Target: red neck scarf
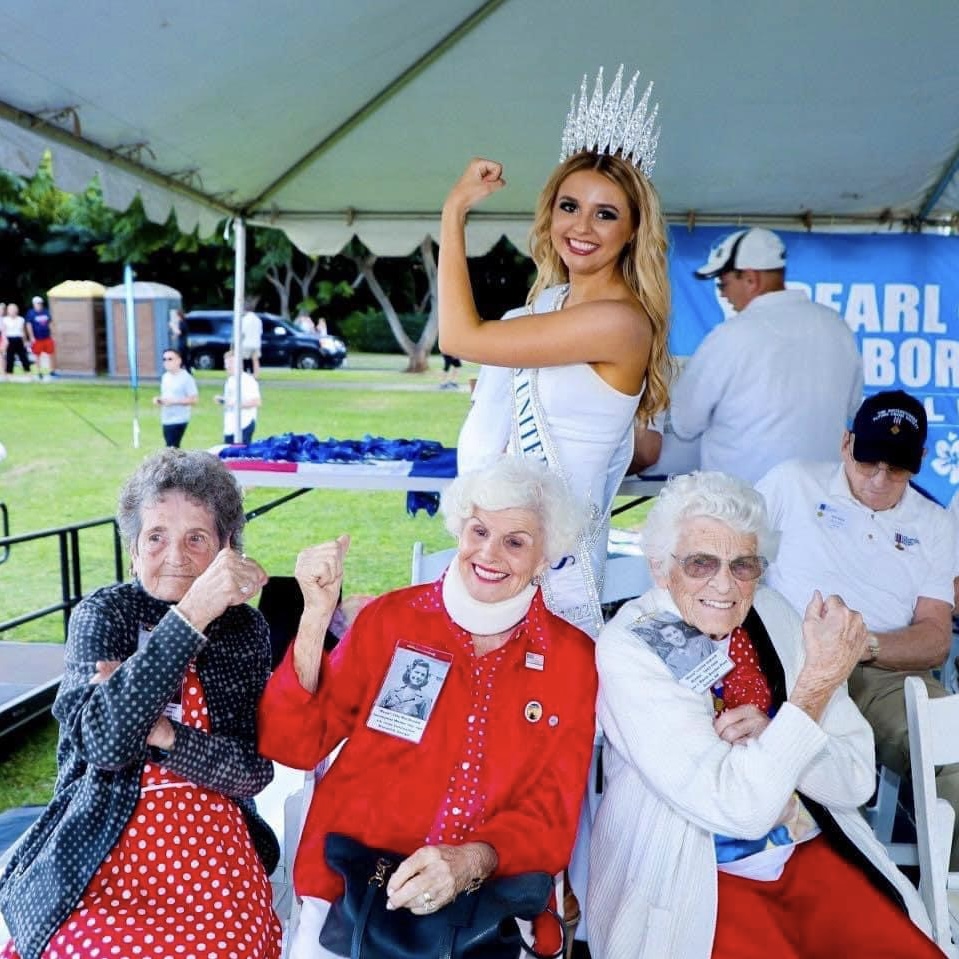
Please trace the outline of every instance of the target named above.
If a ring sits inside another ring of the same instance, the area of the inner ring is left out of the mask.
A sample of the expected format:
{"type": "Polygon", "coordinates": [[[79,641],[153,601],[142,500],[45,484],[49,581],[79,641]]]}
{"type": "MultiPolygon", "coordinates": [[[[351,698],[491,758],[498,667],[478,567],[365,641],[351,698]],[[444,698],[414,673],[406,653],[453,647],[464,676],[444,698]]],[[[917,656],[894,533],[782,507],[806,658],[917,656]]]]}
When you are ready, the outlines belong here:
{"type": "Polygon", "coordinates": [[[717,713],[724,708],[733,708],[748,704],[755,705],[764,712],[768,713],[772,700],[771,688],[760,666],[756,652],[747,632],[742,626],[732,629],[728,654],[735,666],[722,680],[722,691],[716,703],[717,713]]]}

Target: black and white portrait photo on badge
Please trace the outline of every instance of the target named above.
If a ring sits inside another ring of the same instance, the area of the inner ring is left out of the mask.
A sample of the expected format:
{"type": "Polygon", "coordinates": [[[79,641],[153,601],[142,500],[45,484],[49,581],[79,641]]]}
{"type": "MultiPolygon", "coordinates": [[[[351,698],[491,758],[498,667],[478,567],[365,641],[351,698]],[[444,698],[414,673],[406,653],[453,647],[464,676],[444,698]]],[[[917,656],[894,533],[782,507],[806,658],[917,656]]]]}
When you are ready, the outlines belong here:
{"type": "Polygon", "coordinates": [[[449,670],[451,659],[448,654],[403,641],[398,644],[375,699],[367,724],[370,728],[414,742],[420,741],[449,670]]]}
{"type": "Polygon", "coordinates": [[[426,719],[432,706],[432,699],[424,690],[429,683],[431,667],[429,661],[423,658],[416,658],[409,663],[403,672],[401,685],[389,690],[379,703],[380,707],[421,719],[426,719]]]}
{"type": "Polygon", "coordinates": [[[631,631],[645,642],[666,664],[676,678],[680,679],[692,670],[713,653],[715,647],[709,638],[695,628],[678,619],[646,618],[638,621],[631,627],[631,631]]]}

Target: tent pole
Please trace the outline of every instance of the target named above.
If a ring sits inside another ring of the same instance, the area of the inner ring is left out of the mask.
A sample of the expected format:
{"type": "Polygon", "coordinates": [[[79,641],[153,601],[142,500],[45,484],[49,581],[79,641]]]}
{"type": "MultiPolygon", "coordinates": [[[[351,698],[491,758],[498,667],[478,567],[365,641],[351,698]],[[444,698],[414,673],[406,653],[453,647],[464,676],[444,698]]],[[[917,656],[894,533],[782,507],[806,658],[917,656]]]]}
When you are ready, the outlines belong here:
{"type": "Polygon", "coordinates": [[[959,151],[958,149],[925,199],[917,215],[917,220],[922,224],[929,216],[959,170],[959,151]]]}
{"type": "Polygon", "coordinates": [[[242,443],[242,428],[241,424],[242,406],[242,373],[244,368],[241,345],[241,325],[245,304],[246,225],[244,220],[238,217],[233,220],[235,263],[232,350],[234,358],[234,370],[236,401],[233,424],[233,439],[236,444],[242,443]]]}

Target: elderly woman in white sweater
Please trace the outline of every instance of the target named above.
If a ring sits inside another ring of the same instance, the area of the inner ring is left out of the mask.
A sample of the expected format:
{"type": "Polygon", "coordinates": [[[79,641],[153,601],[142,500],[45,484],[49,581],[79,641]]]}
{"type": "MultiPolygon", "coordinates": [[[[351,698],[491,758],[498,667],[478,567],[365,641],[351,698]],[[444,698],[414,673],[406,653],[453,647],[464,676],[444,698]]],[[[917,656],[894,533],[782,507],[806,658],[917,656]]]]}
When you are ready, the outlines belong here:
{"type": "Polygon", "coordinates": [[[928,920],[915,890],[894,866],[858,811],[874,789],[874,748],[871,730],[847,695],[844,680],[865,649],[866,632],[860,616],[835,597],[812,596],[802,622],[779,594],[758,584],[774,541],[760,494],[721,473],[696,473],[671,480],[646,520],[645,547],[657,587],[624,606],[599,636],[597,654],[600,681],[599,716],[608,745],[604,755],[607,783],[592,837],[587,913],[593,959],[803,959],[828,956],[941,957],[928,935],[928,920]],[[658,651],[670,647],[649,641],[650,630],[667,629],[680,620],[710,640],[698,665],[671,666],[658,651]]]}

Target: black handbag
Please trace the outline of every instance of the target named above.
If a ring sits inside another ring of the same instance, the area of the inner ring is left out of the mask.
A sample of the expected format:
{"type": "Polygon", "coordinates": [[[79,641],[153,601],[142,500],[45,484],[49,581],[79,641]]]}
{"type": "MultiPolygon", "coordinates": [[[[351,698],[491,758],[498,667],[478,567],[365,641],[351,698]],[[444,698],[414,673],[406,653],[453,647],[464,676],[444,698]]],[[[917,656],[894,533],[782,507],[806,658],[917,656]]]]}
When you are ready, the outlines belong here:
{"type": "Polygon", "coordinates": [[[536,952],[524,942],[515,917],[531,920],[545,910],[554,882],[546,872],[534,872],[486,881],[473,892],[463,892],[452,902],[433,913],[415,915],[405,908],[387,911],[386,879],[407,856],[388,851],[373,849],[343,834],[329,833],[324,844],[327,863],[345,879],[345,893],[333,902],[319,937],[320,945],[337,955],[354,959],[517,959],[520,948],[537,959],[556,959],[564,953],[565,930],[559,916],[550,909],[563,931],[564,942],[559,951],[549,955],[536,952]]]}

